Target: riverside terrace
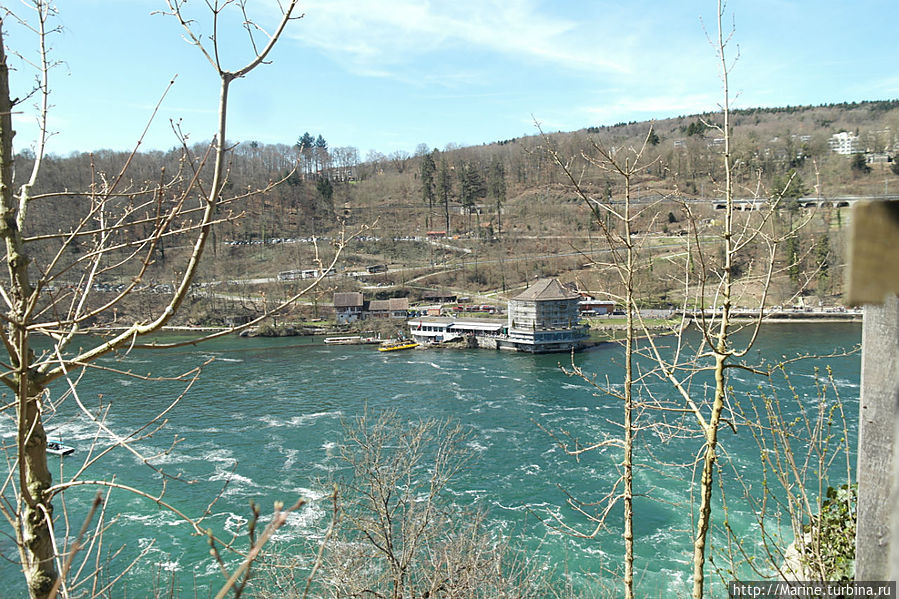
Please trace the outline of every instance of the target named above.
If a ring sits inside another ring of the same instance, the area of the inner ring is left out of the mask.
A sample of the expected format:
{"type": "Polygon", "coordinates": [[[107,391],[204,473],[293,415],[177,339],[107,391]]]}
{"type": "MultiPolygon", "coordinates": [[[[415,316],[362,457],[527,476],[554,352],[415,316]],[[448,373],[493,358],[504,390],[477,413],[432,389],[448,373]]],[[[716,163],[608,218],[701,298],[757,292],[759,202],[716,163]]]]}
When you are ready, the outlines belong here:
{"type": "Polygon", "coordinates": [[[507,335],[507,329],[506,322],[498,319],[474,318],[434,317],[421,317],[406,321],[411,335],[417,342],[427,345],[451,342],[473,337],[495,338],[507,335]]]}

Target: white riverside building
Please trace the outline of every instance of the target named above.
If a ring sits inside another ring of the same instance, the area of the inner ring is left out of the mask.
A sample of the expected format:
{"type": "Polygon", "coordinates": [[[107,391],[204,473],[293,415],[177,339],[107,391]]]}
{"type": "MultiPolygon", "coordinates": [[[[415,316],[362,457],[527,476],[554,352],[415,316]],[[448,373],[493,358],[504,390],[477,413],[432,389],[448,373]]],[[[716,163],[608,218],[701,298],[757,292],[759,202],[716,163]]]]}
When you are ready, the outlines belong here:
{"type": "Polygon", "coordinates": [[[566,289],[555,279],[540,279],[521,294],[509,300],[507,320],[479,318],[423,317],[407,321],[411,336],[420,344],[433,344],[466,339],[468,346],[538,353],[567,351],[580,348],[588,335],[588,326],[580,323],[578,312],[579,295],[566,289]]]}

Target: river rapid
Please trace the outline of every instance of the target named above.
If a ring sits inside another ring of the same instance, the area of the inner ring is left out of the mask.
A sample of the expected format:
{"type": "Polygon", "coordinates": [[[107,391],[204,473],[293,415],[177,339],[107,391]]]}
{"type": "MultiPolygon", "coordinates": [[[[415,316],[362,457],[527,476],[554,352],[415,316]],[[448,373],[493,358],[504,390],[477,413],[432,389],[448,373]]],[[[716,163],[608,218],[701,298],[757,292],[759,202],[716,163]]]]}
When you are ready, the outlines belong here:
{"type": "MultiPolygon", "coordinates": [[[[102,362],[109,370],[90,370],[77,385],[79,399],[88,407],[108,406],[105,427],[119,435],[126,435],[157,415],[185,390],[185,382],[139,380],[123,373],[171,377],[205,363],[201,377],[165,416],[166,426],[136,446],[154,468],[119,446],[90,467],[81,478],[112,480],[157,495],[163,489],[158,469],[181,479],[167,481],[164,500],[191,517],[197,517],[218,496],[203,524],[222,536],[243,535],[252,499],[267,513],[276,500],[291,504],[301,496],[311,500],[274,537],[279,547],[321,538],[330,518],[325,481],[339,468],[335,455],[342,436],[342,422],[362,412],[396,408],[403,419],[452,418],[469,430],[468,446],[475,458],[450,487],[452,501],[487,509],[492,526],[577,589],[612,587],[618,582],[605,570],[619,568],[623,552],[620,508],[612,512],[607,528],[589,540],[560,533],[552,516],[587,533],[593,525],[565,505],[569,494],[584,501],[598,501],[617,479],[621,451],[611,446],[575,458],[565,453],[550,433],[567,434],[587,445],[617,431],[622,405],[559,370],[571,362],[568,354],[531,355],[478,350],[419,350],[382,354],[370,346],[327,346],[311,338],[249,339],[230,337],[194,347],[158,352],[136,350],[102,362]]],[[[666,431],[641,431],[636,447],[635,502],[636,579],[640,597],[686,595],[691,567],[691,470],[673,465],[690,462],[702,447],[700,439],[668,438],[666,431]]],[[[105,535],[103,556],[122,548],[111,568],[121,568],[141,550],[147,555],[123,580],[129,596],[144,596],[160,579],[167,588],[174,572],[175,596],[205,596],[223,580],[204,540],[176,515],[139,496],[112,490],[106,517],[115,521],[105,535]]],[[[737,369],[730,373],[731,397],[742,405],[776,393],[790,418],[800,405],[813,406],[823,391],[830,401],[836,389],[845,404],[850,447],[855,447],[860,358],[856,355],[801,360],[789,366],[789,381],[776,375],[771,382],[737,369]],[[826,367],[830,367],[835,389],[820,381],[826,367]]],[[[753,502],[740,497],[744,491],[757,498],[761,487],[760,449],[751,431],[722,428],[722,467],[719,474],[727,493],[728,525],[751,552],[761,550],[753,502]]],[[[841,353],[861,342],[857,323],[779,323],[767,325],[747,360],[775,362],[801,355],[841,353]]],[[[55,482],[80,469],[94,440],[108,445],[109,434],[98,430],[70,396],[48,418],[51,435],[78,449],[72,457],[50,457],[55,482]]],[[[609,343],[574,356],[584,371],[621,388],[623,350],[609,343]]],[[[69,515],[75,530],[95,490],[79,489],[68,492],[69,515]]],[[[641,394],[674,398],[672,386],[651,376],[641,394]]],[[[15,584],[22,579],[16,563],[0,562],[0,579],[15,584]]],[[[0,422],[3,446],[14,442],[14,424],[8,412],[0,422]]],[[[720,517],[712,539],[715,552],[728,550],[720,517]]],[[[0,540],[2,555],[15,560],[15,550],[6,530],[0,540]]],[[[833,483],[846,482],[845,458],[832,469],[833,483]]],[[[20,597],[23,588],[4,584],[0,597],[20,597]]],[[[692,391],[702,397],[709,379],[696,379],[692,391]]],[[[54,387],[54,402],[66,391],[64,382],[54,387]]],[[[722,507],[716,490],[716,511],[722,507]]],[[[642,360],[641,373],[651,367],[642,360]]]]}

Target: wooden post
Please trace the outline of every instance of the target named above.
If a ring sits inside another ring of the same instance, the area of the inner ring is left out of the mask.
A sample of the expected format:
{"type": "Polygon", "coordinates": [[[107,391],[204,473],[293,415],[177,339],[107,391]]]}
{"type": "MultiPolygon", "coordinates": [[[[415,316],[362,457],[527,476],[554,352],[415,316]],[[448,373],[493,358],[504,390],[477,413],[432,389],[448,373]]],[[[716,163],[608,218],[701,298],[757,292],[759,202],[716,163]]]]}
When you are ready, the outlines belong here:
{"type": "Polygon", "coordinates": [[[862,338],[862,362],[857,475],[858,489],[856,550],[856,579],[861,581],[897,579],[888,566],[888,550],[899,546],[891,542],[890,523],[899,524],[899,517],[891,517],[897,510],[894,493],[899,489],[894,472],[899,463],[899,458],[894,458],[896,433],[899,422],[897,407],[899,400],[899,308],[899,298],[894,296],[881,305],[865,305],[862,338]]]}
{"type": "Polygon", "coordinates": [[[899,445],[895,442],[899,437],[899,296],[899,202],[894,201],[858,202],[853,211],[847,295],[846,300],[850,305],[866,304],[862,337],[862,361],[857,474],[858,488],[856,550],[856,580],[899,580],[899,445]]]}

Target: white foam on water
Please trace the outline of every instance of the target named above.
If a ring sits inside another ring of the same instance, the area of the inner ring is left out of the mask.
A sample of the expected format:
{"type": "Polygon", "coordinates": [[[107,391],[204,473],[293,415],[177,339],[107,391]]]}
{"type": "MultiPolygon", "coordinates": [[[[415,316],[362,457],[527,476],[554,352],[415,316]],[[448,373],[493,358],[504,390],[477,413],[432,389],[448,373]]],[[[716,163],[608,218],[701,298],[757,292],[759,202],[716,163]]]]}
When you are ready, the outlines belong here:
{"type": "Polygon", "coordinates": [[[198,462],[208,462],[232,465],[236,462],[232,450],[225,448],[207,448],[200,446],[179,446],[172,452],[153,457],[150,461],[153,465],[160,466],[167,465],[186,464],[198,462]]]}
{"type": "Polygon", "coordinates": [[[834,382],[840,389],[847,388],[852,389],[856,389],[860,388],[860,383],[852,382],[847,379],[841,378],[835,378],[834,382]]]}
{"type": "Polygon", "coordinates": [[[466,443],[466,446],[478,453],[482,453],[487,451],[490,448],[476,440],[473,440],[466,443]]]}
{"type": "Polygon", "coordinates": [[[666,596],[679,597],[689,590],[687,584],[688,580],[688,572],[687,568],[675,570],[664,568],[660,570],[660,580],[669,580],[668,584],[666,588],[666,596]]]}
{"type": "Polygon", "coordinates": [[[117,516],[124,521],[134,522],[149,527],[155,527],[187,525],[186,521],[168,511],[161,511],[152,513],[122,513],[117,516]]]}
{"type": "Polygon", "coordinates": [[[501,427],[496,428],[486,428],[481,430],[484,434],[497,435],[517,435],[518,431],[501,427]]]}
{"type": "Polygon", "coordinates": [[[531,464],[529,465],[522,465],[516,470],[524,472],[528,476],[535,476],[539,474],[543,469],[537,464],[531,464]]]}
{"type": "MultiPolygon", "coordinates": [[[[309,502],[302,509],[286,514],[285,523],[270,537],[273,542],[289,543],[298,539],[315,539],[324,537],[323,528],[327,527],[326,519],[329,512],[325,507],[323,502],[309,502]]],[[[264,518],[266,525],[270,521],[270,517],[264,518]]]]}
{"type": "Polygon", "coordinates": [[[287,471],[291,471],[298,460],[299,450],[291,448],[284,448],[283,453],[285,457],[284,462],[281,467],[281,470],[287,471]]]}
{"type": "Polygon", "coordinates": [[[606,558],[610,557],[610,554],[602,549],[598,544],[587,544],[580,548],[580,550],[589,555],[594,556],[598,556],[602,558],[606,558]]]}
{"type": "Polygon", "coordinates": [[[235,535],[241,533],[248,522],[247,518],[234,513],[228,512],[225,522],[223,526],[224,530],[235,535]]]}
{"type": "Polygon", "coordinates": [[[334,410],[296,416],[286,419],[271,415],[267,415],[261,416],[258,420],[270,428],[309,426],[315,423],[320,419],[325,418],[331,418],[338,419],[343,416],[343,412],[339,410],[334,410]]]}
{"type": "MultiPolygon", "coordinates": [[[[61,439],[65,442],[74,441],[92,440],[97,436],[98,426],[94,423],[80,417],[76,420],[70,420],[55,426],[52,420],[46,425],[47,433],[52,437],[61,439]]],[[[102,432],[99,436],[98,442],[102,444],[108,441],[108,435],[102,432]]]]}
{"type": "Polygon", "coordinates": [[[236,462],[232,450],[225,448],[218,448],[202,453],[202,458],[208,461],[223,463],[232,463],[236,462]]]}
{"type": "Polygon", "coordinates": [[[157,565],[163,570],[170,572],[177,572],[182,570],[180,564],[176,561],[163,561],[161,562],[157,562],[157,565]]]}
{"type": "Polygon", "coordinates": [[[490,502],[493,506],[500,508],[501,510],[513,512],[530,511],[540,511],[544,510],[554,514],[556,506],[547,502],[534,502],[517,505],[506,505],[496,499],[490,502]]]}
{"type": "Polygon", "coordinates": [[[216,465],[216,473],[206,479],[211,482],[220,481],[227,481],[227,487],[222,494],[223,497],[245,497],[250,494],[248,489],[259,489],[261,486],[250,478],[216,465]]]}
{"type": "Polygon", "coordinates": [[[137,539],[137,546],[141,551],[145,550],[152,545],[156,544],[156,539],[152,537],[142,537],[137,539]]]}
{"type": "Polygon", "coordinates": [[[153,363],[153,360],[139,358],[132,354],[126,355],[118,355],[111,358],[106,359],[102,359],[101,362],[123,363],[130,364],[142,364],[153,363]]]}
{"type": "Polygon", "coordinates": [[[294,487],[289,490],[291,494],[312,502],[321,500],[330,497],[330,493],[323,490],[316,490],[303,487],[294,487]]]}

